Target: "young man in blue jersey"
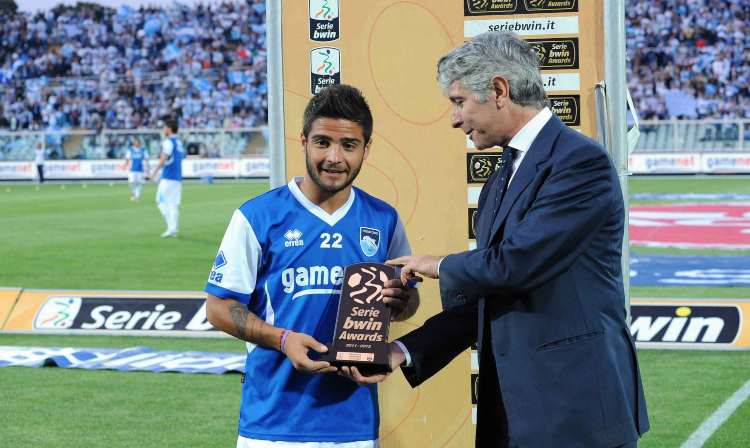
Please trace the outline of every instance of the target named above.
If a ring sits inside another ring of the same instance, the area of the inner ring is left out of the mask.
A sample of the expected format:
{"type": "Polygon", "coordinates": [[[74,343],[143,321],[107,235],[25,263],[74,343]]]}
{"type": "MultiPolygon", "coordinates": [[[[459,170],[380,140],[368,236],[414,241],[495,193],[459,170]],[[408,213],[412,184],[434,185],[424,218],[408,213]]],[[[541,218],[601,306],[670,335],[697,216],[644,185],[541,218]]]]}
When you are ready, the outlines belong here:
{"type": "Polygon", "coordinates": [[[165,221],[167,229],[161,234],[161,238],[178,237],[179,209],[181,200],[182,180],[182,161],[185,155],[182,143],[177,137],[178,123],[176,118],[166,117],[164,121],[162,148],[159,160],[150,177],[155,179],[158,172],[163,166],[163,171],[158,184],[156,199],[157,205],[165,221]]]}
{"type": "MultiPolygon", "coordinates": [[[[243,381],[237,447],[377,448],[379,419],[377,390],[373,385],[361,386],[335,373],[337,369],[319,358],[333,338],[338,302],[345,266],[359,262],[382,262],[394,255],[411,252],[402,221],[393,207],[351,185],[370,151],[373,115],[358,89],[341,84],[324,89],[311,99],[305,110],[301,143],[306,162],[306,175],[248,201],[234,212],[206,283],[208,320],[217,328],[247,342],[246,374],[243,381]]],[[[383,291],[384,301],[393,307],[396,318],[405,319],[414,313],[419,300],[416,290],[406,288],[399,278],[389,281],[383,291]]]]}
{"type": "Polygon", "coordinates": [[[144,182],[145,172],[147,168],[148,158],[148,152],[142,147],[141,140],[137,137],[132,138],[132,146],[126,153],[126,169],[128,172],[128,181],[131,191],[131,201],[135,202],[139,201],[144,182]]]}

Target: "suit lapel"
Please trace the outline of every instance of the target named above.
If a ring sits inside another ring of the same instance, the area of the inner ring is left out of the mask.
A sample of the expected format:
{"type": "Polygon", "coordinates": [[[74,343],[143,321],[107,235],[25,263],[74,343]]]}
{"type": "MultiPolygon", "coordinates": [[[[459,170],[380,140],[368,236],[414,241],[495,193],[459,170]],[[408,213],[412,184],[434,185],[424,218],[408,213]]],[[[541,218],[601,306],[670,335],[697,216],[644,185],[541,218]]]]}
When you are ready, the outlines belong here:
{"type": "Polygon", "coordinates": [[[561,131],[564,125],[557,116],[553,115],[545,125],[533,142],[512,180],[503,198],[498,211],[486,240],[488,245],[492,238],[500,228],[507,217],[510,210],[519,196],[526,188],[536,176],[539,164],[549,159],[553,143],[561,131]]]}

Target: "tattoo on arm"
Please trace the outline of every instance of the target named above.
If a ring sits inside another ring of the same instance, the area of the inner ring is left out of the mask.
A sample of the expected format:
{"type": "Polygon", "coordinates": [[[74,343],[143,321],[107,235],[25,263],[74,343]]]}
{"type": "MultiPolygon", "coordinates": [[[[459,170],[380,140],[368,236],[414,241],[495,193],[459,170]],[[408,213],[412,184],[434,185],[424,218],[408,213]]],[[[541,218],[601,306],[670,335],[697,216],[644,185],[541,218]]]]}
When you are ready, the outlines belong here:
{"type": "Polygon", "coordinates": [[[236,332],[238,337],[243,340],[247,340],[247,338],[245,330],[247,318],[250,313],[244,305],[240,303],[232,303],[229,308],[231,317],[234,324],[236,332]]]}
{"type": "Polygon", "coordinates": [[[232,303],[229,308],[231,317],[235,327],[237,337],[243,340],[258,344],[265,345],[270,342],[262,340],[263,335],[262,330],[268,324],[249,311],[245,305],[241,303],[232,303]]]}

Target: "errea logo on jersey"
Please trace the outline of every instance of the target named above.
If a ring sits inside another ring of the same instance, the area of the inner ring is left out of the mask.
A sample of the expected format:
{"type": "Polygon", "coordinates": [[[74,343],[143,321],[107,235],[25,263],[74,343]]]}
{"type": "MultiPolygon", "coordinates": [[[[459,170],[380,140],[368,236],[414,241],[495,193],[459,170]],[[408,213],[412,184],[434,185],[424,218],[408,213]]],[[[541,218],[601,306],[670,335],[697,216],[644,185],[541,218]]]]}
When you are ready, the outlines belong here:
{"type": "Polygon", "coordinates": [[[285,239],[284,244],[285,247],[298,247],[304,245],[304,240],[302,240],[302,232],[297,229],[288,229],[284,234],[285,239]]]}
{"type": "Polygon", "coordinates": [[[220,250],[216,257],[214,262],[213,269],[218,269],[226,265],[227,263],[226,258],[224,255],[222,250],[220,250]]]}

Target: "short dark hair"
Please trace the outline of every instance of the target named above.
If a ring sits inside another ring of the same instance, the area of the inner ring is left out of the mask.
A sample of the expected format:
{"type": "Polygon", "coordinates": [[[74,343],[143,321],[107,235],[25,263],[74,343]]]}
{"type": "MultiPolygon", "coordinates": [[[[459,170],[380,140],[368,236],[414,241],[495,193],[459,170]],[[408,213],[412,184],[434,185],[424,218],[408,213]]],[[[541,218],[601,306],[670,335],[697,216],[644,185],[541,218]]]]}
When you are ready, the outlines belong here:
{"type": "Polygon", "coordinates": [[[315,120],[319,118],[345,119],[357,123],[362,127],[365,140],[367,144],[372,134],[373,120],[370,108],[360,90],[350,85],[341,84],[327,87],[318,92],[308,103],[303,114],[303,135],[307,138],[315,120]]]}
{"type": "Polygon", "coordinates": [[[165,127],[168,127],[173,133],[177,133],[179,128],[177,119],[172,116],[168,115],[162,118],[165,127]]]}

